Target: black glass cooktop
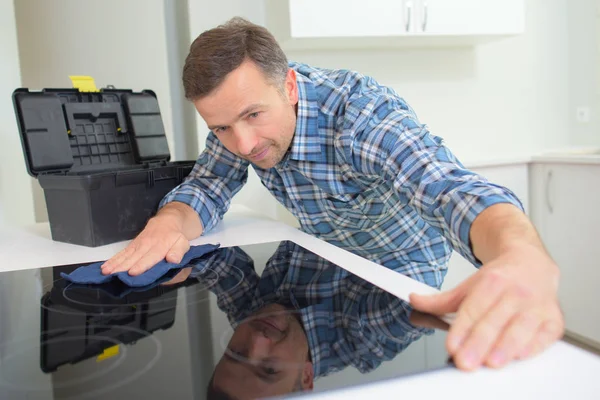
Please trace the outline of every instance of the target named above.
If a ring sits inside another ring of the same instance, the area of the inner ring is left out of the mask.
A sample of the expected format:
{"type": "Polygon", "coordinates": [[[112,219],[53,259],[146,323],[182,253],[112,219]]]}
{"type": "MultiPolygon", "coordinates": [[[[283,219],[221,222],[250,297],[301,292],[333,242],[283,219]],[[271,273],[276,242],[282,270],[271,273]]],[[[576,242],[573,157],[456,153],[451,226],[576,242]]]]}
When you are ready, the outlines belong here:
{"type": "Polygon", "coordinates": [[[116,280],[100,285],[77,285],[62,279],[60,272],[69,273],[81,265],[62,266],[0,273],[0,399],[227,399],[266,398],[296,392],[307,394],[421,373],[451,367],[444,345],[446,333],[443,321],[415,312],[403,301],[292,242],[282,242],[217,249],[172,275],[172,279],[153,286],[133,289],[116,280]]]}

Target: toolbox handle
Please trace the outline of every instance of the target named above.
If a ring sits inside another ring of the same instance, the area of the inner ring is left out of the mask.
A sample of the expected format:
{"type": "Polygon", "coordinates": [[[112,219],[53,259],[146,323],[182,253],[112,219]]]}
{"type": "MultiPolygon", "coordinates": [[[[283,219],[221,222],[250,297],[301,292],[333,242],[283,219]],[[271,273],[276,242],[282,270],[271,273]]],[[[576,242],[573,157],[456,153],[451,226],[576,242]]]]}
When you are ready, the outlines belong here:
{"type": "Polygon", "coordinates": [[[64,107],[69,130],[74,131],[77,125],[77,120],[82,120],[94,123],[99,118],[108,118],[112,117],[116,120],[117,130],[123,134],[127,132],[127,126],[125,122],[125,116],[119,103],[65,103],[64,107]]]}

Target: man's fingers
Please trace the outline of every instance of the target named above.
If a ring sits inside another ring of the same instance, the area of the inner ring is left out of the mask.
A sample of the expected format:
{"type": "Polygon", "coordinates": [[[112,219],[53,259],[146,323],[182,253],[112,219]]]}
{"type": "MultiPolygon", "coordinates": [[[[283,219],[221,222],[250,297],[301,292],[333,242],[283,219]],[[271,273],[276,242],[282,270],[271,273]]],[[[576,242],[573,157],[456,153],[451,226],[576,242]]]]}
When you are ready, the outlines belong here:
{"type": "Polygon", "coordinates": [[[105,274],[109,274],[120,264],[132,254],[135,250],[135,243],[130,243],[127,247],[119,252],[111,258],[104,263],[101,267],[102,272],[105,274]]]}
{"type": "Polygon", "coordinates": [[[429,295],[422,295],[414,293],[411,293],[409,299],[412,306],[416,309],[423,312],[436,315],[444,315],[456,311],[458,308],[465,294],[458,289],[460,288],[455,288],[451,290],[437,294],[429,295]]]}
{"type": "Polygon", "coordinates": [[[138,243],[136,247],[135,251],[130,254],[129,257],[125,258],[117,265],[112,269],[112,273],[117,273],[121,272],[128,271],[132,268],[139,263],[140,260],[150,252],[155,251],[156,246],[152,247],[146,243],[138,243]]]}
{"type": "Polygon", "coordinates": [[[507,327],[518,311],[519,299],[514,296],[510,293],[505,293],[491,306],[488,311],[474,322],[463,342],[461,346],[454,355],[454,360],[459,368],[467,370],[471,370],[480,366],[485,360],[505,328],[507,327]]]}
{"type": "Polygon", "coordinates": [[[174,263],[180,263],[183,257],[190,247],[189,242],[183,235],[172,235],[167,238],[160,240],[151,240],[146,237],[137,239],[107,262],[101,267],[103,274],[112,274],[127,271],[133,276],[141,274],[149,269],[159,262],[165,259],[169,262],[174,263]]]}
{"type": "Polygon", "coordinates": [[[184,236],[180,236],[175,242],[171,248],[166,251],[161,247],[152,249],[140,258],[129,270],[129,274],[133,276],[139,275],[151,268],[159,262],[165,260],[168,262],[177,264],[180,263],[183,257],[190,247],[189,242],[184,236]]]}
{"type": "MultiPolygon", "coordinates": [[[[475,284],[462,303],[450,328],[447,340],[447,349],[451,355],[455,355],[459,348],[461,348],[471,331],[475,326],[492,307],[502,295],[505,288],[500,275],[495,273],[487,273],[475,286],[475,284]]],[[[474,357],[469,354],[468,358],[474,357]]],[[[468,356],[463,355],[463,358],[468,356]]]]}
{"type": "Polygon", "coordinates": [[[514,359],[533,341],[537,334],[542,321],[541,315],[531,311],[518,313],[507,326],[500,336],[497,342],[489,353],[485,361],[488,366],[498,368],[503,366],[514,359]]]}
{"type": "Polygon", "coordinates": [[[454,288],[450,290],[437,294],[431,295],[424,295],[413,293],[409,294],[409,299],[412,306],[416,309],[423,312],[439,316],[451,313],[456,312],[467,293],[470,287],[474,283],[476,276],[472,276],[454,288]]]}
{"type": "Polygon", "coordinates": [[[141,257],[128,269],[129,275],[134,276],[140,275],[164,259],[164,251],[160,251],[160,249],[154,249],[147,252],[141,257]]]}
{"type": "Polygon", "coordinates": [[[180,236],[170,249],[168,251],[165,258],[167,262],[172,263],[179,264],[181,261],[184,255],[188,252],[190,247],[189,242],[184,236],[180,236]]]}
{"type": "Polygon", "coordinates": [[[523,348],[517,356],[521,359],[532,357],[537,355],[543,351],[553,343],[561,338],[564,334],[564,322],[561,318],[549,319],[542,323],[534,338],[523,348]]]}

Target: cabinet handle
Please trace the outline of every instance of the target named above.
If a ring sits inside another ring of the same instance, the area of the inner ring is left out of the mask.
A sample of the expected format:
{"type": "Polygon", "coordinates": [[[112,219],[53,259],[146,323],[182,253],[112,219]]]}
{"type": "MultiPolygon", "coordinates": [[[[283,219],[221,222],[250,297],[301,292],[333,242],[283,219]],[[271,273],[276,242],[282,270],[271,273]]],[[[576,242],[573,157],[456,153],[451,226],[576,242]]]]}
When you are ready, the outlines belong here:
{"type": "Polygon", "coordinates": [[[425,2],[423,4],[423,14],[422,31],[425,32],[427,27],[428,19],[428,4],[429,3],[425,2]]]}
{"type": "Polygon", "coordinates": [[[547,207],[550,213],[553,213],[553,207],[550,200],[550,186],[552,178],[552,171],[550,170],[547,175],[545,193],[547,207]]]}
{"type": "Polygon", "coordinates": [[[413,1],[407,1],[405,6],[406,10],[405,27],[405,31],[408,32],[410,31],[411,22],[413,5],[412,2],[413,1]]]}

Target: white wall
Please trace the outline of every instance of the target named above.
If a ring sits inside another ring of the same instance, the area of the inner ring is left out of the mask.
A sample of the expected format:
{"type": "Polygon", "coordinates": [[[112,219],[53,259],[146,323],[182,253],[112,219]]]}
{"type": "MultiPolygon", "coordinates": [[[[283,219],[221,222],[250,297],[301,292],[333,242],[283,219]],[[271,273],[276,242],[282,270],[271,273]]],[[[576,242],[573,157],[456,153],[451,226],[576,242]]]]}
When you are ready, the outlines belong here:
{"type": "Polygon", "coordinates": [[[568,9],[569,33],[569,51],[570,69],[569,73],[570,89],[570,105],[568,112],[571,141],[572,145],[585,145],[600,146],[600,0],[578,0],[570,2],[568,9]],[[590,107],[590,121],[586,123],[576,122],[576,111],[577,107],[590,107]]]}
{"type": "Polygon", "coordinates": [[[21,86],[21,78],[19,70],[19,62],[13,2],[12,0],[0,0],[0,158],[1,162],[0,167],[0,227],[4,224],[28,224],[33,222],[33,207],[31,187],[30,183],[31,179],[27,174],[12,103],[11,94],[15,89],[21,86]]]}
{"type": "MultiPolygon", "coordinates": [[[[56,0],[50,1],[28,0],[17,0],[15,6],[23,87],[41,89],[47,87],[72,87],[68,75],[88,75],[94,77],[98,88],[111,84],[118,88],[130,88],[136,90],[153,89],[157,94],[172,155],[177,150],[173,141],[173,127],[166,44],[164,5],[162,0],[131,0],[127,1],[113,0],[56,0]]],[[[38,220],[48,220],[41,190],[36,180],[34,187],[36,202],[36,215],[38,220]]]]}
{"type": "MultiPolygon", "coordinates": [[[[31,178],[27,175],[11,98],[12,91],[21,86],[13,0],[0,0],[0,161],[0,227],[9,224],[14,225],[29,224],[33,222],[33,206],[31,184],[31,178]]],[[[29,368],[36,364],[36,353],[30,352],[19,359],[7,360],[11,347],[5,344],[39,332],[40,320],[24,318],[29,314],[39,312],[40,279],[37,271],[28,271],[19,276],[9,273],[4,275],[0,283],[0,380],[12,379],[18,382],[28,382],[32,386],[51,389],[50,378],[29,368]],[[18,307],[9,302],[17,299],[18,307]]],[[[11,392],[5,387],[0,387],[0,399],[9,398],[11,392]]],[[[36,398],[43,399],[52,399],[51,393],[47,395],[42,393],[36,398]]]]}

